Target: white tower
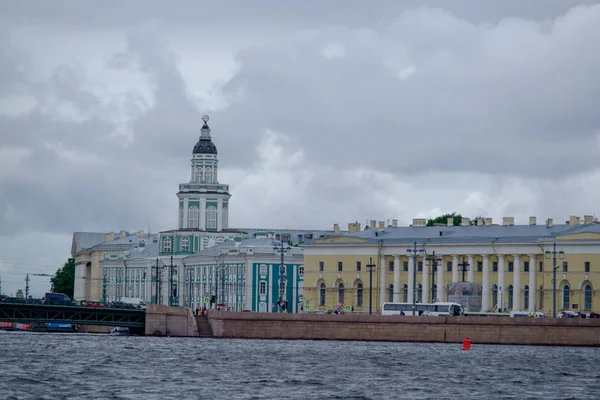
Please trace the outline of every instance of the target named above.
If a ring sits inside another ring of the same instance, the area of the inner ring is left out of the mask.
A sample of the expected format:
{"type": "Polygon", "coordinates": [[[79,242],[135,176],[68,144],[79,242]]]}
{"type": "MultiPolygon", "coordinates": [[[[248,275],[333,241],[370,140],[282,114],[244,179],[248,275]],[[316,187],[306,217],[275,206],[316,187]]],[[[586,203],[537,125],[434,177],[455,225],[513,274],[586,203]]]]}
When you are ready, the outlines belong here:
{"type": "Polygon", "coordinates": [[[201,130],[201,135],[193,150],[193,155],[191,161],[191,182],[180,184],[177,196],[179,200],[179,229],[196,229],[211,232],[220,232],[228,227],[229,192],[229,186],[218,182],[218,161],[217,148],[212,142],[210,134],[211,131],[207,123],[209,118],[206,114],[202,119],[204,123],[201,130]]]}

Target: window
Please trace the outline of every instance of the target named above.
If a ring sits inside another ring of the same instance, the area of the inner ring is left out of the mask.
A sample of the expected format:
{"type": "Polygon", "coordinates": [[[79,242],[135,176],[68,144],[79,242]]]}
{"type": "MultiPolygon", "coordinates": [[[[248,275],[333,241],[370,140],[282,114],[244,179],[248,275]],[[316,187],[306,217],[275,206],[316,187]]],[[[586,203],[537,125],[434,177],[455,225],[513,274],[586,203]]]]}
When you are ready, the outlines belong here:
{"type": "Polygon", "coordinates": [[[406,272],[408,271],[408,265],[409,265],[408,261],[404,261],[403,264],[403,271],[406,272]]]}
{"type": "Polygon", "coordinates": [[[562,293],[563,291],[563,304],[562,306],[563,310],[567,310],[571,307],[569,307],[570,303],[570,287],[567,285],[566,284],[563,288],[562,293]]]}
{"type": "Polygon", "coordinates": [[[321,283],[320,285],[319,294],[319,305],[324,306],[326,302],[326,287],[325,283],[321,283]]]}
{"type": "Polygon", "coordinates": [[[422,302],[422,298],[423,290],[422,284],[419,284],[417,288],[417,302],[422,302]]]}
{"type": "Polygon", "coordinates": [[[363,304],[363,287],[362,283],[358,283],[356,289],[356,305],[358,306],[362,306],[363,304]]]}
{"type": "Polygon", "coordinates": [[[568,262],[564,261],[562,265],[563,271],[563,273],[568,272],[568,262]]]}
{"type": "Polygon", "coordinates": [[[482,261],[478,261],[477,264],[477,272],[482,272],[482,265],[483,265],[482,261]]]}
{"type": "Polygon", "coordinates": [[[356,271],[359,272],[361,271],[361,261],[357,261],[356,264],[356,271]]]}
{"type": "Polygon", "coordinates": [[[529,262],[527,261],[526,260],[523,264],[523,271],[525,272],[529,272],[529,262]]]}
{"type": "Polygon", "coordinates": [[[212,169],[208,168],[205,171],[205,182],[208,183],[213,183],[213,173],[212,169]]]}
{"type": "Polygon", "coordinates": [[[590,271],[590,262],[588,261],[587,260],[584,264],[584,271],[585,273],[589,273],[590,271]]]}
{"type": "Polygon", "coordinates": [[[260,267],[260,275],[262,276],[266,276],[267,274],[267,265],[265,264],[261,264],[260,267]]]}
{"type": "Polygon", "coordinates": [[[182,252],[186,252],[189,251],[189,237],[185,236],[181,238],[181,250],[182,252]]]}
{"type": "Polygon", "coordinates": [[[162,251],[165,252],[171,252],[172,246],[172,242],[170,237],[166,237],[163,241],[163,247],[162,251]]]}
{"type": "Polygon", "coordinates": [[[417,265],[417,268],[418,272],[422,272],[423,268],[423,261],[419,261],[417,265]]]}
{"type": "Polygon", "coordinates": [[[451,272],[452,270],[452,262],[450,261],[449,260],[446,264],[446,266],[447,272],[451,272]]]}
{"type": "Polygon", "coordinates": [[[543,309],[543,286],[540,286],[539,291],[539,296],[538,307],[539,309],[543,309]]]}
{"type": "Polygon", "coordinates": [[[340,283],[338,286],[338,303],[344,304],[344,287],[343,283],[340,283]]]}
{"type": "Polygon", "coordinates": [[[199,211],[198,207],[194,206],[190,206],[188,212],[188,228],[195,228],[195,229],[199,228],[199,211]]]}
{"type": "Polygon", "coordinates": [[[394,262],[392,261],[391,260],[388,264],[388,268],[390,272],[393,272],[394,270],[394,262]]]}
{"type": "Polygon", "coordinates": [[[182,229],[183,229],[184,212],[183,207],[184,206],[180,205],[179,212],[179,228],[182,229]]]}
{"type": "Polygon", "coordinates": [[[495,283],[492,287],[492,307],[496,307],[498,303],[497,304],[498,298],[498,287],[495,283]]]}
{"type": "Polygon", "coordinates": [[[217,229],[217,211],[215,207],[211,206],[207,208],[206,213],[206,229],[217,229]]]}
{"type": "Polygon", "coordinates": [[[513,307],[513,287],[512,285],[508,285],[507,290],[507,300],[508,306],[507,304],[508,309],[512,309],[513,307]]]}
{"type": "Polygon", "coordinates": [[[343,262],[339,261],[338,264],[338,272],[342,272],[343,270],[343,262]]]}
{"type": "Polygon", "coordinates": [[[498,262],[493,262],[492,265],[492,270],[493,272],[497,272],[498,270],[498,262]]]}
{"type": "Polygon", "coordinates": [[[203,177],[202,170],[199,166],[198,168],[195,172],[195,182],[203,182],[203,177]]]}
{"type": "Polygon", "coordinates": [[[319,261],[319,272],[323,272],[324,270],[324,263],[323,261],[319,261]]]}
{"type": "Polygon", "coordinates": [[[222,209],[222,228],[224,229],[228,228],[228,207],[227,209],[226,207],[222,209]]]}
{"type": "Polygon", "coordinates": [[[524,309],[528,309],[529,307],[529,287],[527,284],[524,288],[523,303],[524,301],[524,309]]]}
{"type": "Polygon", "coordinates": [[[304,266],[299,266],[298,269],[298,274],[301,276],[305,275],[304,274],[304,266]]]}
{"type": "Polygon", "coordinates": [[[260,295],[265,295],[266,293],[266,282],[264,281],[260,281],[260,295]]]}
{"type": "Polygon", "coordinates": [[[591,310],[592,308],[592,297],[593,293],[592,288],[589,284],[584,287],[584,310],[591,310]]]}
{"type": "Polygon", "coordinates": [[[403,289],[403,302],[405,302],[405,304],[408,300],[408,288],[407,284],[404,284],[403,289]]]}
{"type": "Polygon", "coordinates": [[[539,272],[543,272],[543,261],[540,261],[539,264],[539,272]]]}
{"type": "Polygon", "coordinates": [[[514,268],[514,263],[512,262],[508,262],[508,272],[513,272],[514,268]]]}

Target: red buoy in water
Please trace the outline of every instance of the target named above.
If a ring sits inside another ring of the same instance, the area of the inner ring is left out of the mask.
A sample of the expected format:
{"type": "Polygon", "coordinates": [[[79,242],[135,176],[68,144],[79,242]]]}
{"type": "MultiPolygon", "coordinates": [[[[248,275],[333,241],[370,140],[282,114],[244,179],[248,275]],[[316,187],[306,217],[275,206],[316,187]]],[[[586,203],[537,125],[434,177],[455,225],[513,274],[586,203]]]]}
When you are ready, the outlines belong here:
{"type": "Polygon", "coordinates": [[[464,338],[462,348],[462,350],[470,350],[471,346],[471,342],[469,338],[464,338]]]}

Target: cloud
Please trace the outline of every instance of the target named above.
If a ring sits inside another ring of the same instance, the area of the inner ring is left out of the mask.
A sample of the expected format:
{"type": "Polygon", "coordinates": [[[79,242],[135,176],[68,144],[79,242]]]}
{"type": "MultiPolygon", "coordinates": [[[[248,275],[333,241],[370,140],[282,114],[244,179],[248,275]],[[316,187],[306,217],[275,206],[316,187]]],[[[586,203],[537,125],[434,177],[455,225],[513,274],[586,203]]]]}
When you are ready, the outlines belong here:
{"type": "Polygon", "coordinates": [[[513,216],[523,224],[528,216],[565,218],[570,214],[593,213],[599,185],[600,118],[596,110],[600,95],[597,76],[600,59],[594,40],[600,36],[600,5],[570,8],[564,2],[544,1],[544,7],[522,6],[472,7],[472,1],[451,2],[413,2],[409,6],[393,1],[342,8],[332,5],[272,3],[266,8],[239,2],[238,16],[230,16],[231,5],[169,7],[159,4],[128,2],[116,16],[105,8],[68,2],[33,8],[22,2],[3,6],[0,56],[0,248],[6,256],[0,274],[15,292],[26,266],[52,265],[54,271],[69,256],[71,232],[173,228],[177,222],[176,193],[178,183],[188,181],[190,152],[199,135],[202,114],[209,113],[213,139],[219,150],[220,181],[232,185],[230,225],[237,227],[330,228],[335,223],[398,218],[405,225],[415,217],[433,217],[443,212],[458,212],[468,216],[513,216]]]}

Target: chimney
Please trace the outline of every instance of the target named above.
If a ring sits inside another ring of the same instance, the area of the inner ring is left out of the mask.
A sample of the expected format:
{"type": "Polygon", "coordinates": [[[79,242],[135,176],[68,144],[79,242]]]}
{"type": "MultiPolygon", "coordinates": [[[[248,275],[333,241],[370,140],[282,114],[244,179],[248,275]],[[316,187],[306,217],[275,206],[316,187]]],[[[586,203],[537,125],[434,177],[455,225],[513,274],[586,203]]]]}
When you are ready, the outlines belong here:
{"type": "Polygon", "coordinates": [[[470,219],[468,218],[463,218],[465,217],[461,218],[461,226],[469,226],[470,224],[470,219]]]}
{"type": "Polygon", "coordinates": [[[385,221],[379,221],[379,231],[381,231],[385,230],[385,221]]]}
{"type": "Polygon", "coordinates": [[[447,222],[447,226],[454,226],[454,222],[453,218],[449,217],[451,218],[448,218],[447,222]]]}
{"type": "Polygon", "coordinates": [[[119,238],[125,238],[127,236],[127,232],[125,230],[121,230],[119,234],[119,238]]]}
{"type": "Polygon", "coordinates": [[[503,217],[502,221],[502,225],[506,226],[510,226],[514,225],[514,217],[503,217]]]}
{"type": "Polygon", "coordinates": [[[587,224],[593,223],[593,218],[595,218],[591,215],[584,215],[584,223],[587,224]]]}
{"type": "Polygon", "coordinates": [[[112,231],[107,234],[106,233],[105,240],[106,241],[113,241],[115,239],[115,235],[112,231]]]}
{"type": "Polygon", "coordinates": [[[483,226],[484,224],[484,218],[477,218],[476,221],[476,225],[479,226],[483,226]]]}
{"type": "Polygon", "coordinates": [[[145,234],[143,230],[139,230],[137,233],[137,236],[141,238],[145,236],[145,234]]]}
{"type": "Polygon", "coordinates": [[[355,223],[348,223],[348,233],[356,233],[360,231],[360,224],[357,222],[353,222],[355,223]]]}
{"type": "Polygon", "coordinates": [[[579,225],[580,221],[580,218],[577,216],[570,216],[569,221],[569,226],[575,226],[579,225]]]}
{"type": "Polygon", "coordinates": [[[493,224],[493,219],[491,218],[485,218],[485,225],[487,225],[488,226],[493,224]]]}
{"type": "Polygon", "coordinates": [[[397,227],[398,225],[398,220],[396,219],[392,219],[392,227],[397,227]]]}
{"type": "Polygon", "coordinates": [[[536,217],[534,216],[530,216],[529,219],[529,225],[536,225],[537,223],[536,217]]]}
{"type": "Polygon", "coordinates": [[[427,222],[428,221],[424,218],[417,218],[413,219],[412,227],[422,227],[426,226],[427,222]]]}
{"type": "Polygon", "coordinates": [[[553,227],[553,220],[552,218],[548,218],[547,221],[547,228],[549,228],[553,227]]]}
{"type": "Polygon", "coordinates": [[[334,226],[333,231],[336,236],[339,236],[340,235],[340,231],[339,224],[335,223],[334,226]]]}
{"type": "Polygon", "coordinates": [[[376,221],[374,220],[370,220],[370,221],[369,225],[371,229],[375,229],[376,227],[376,221]]]}

